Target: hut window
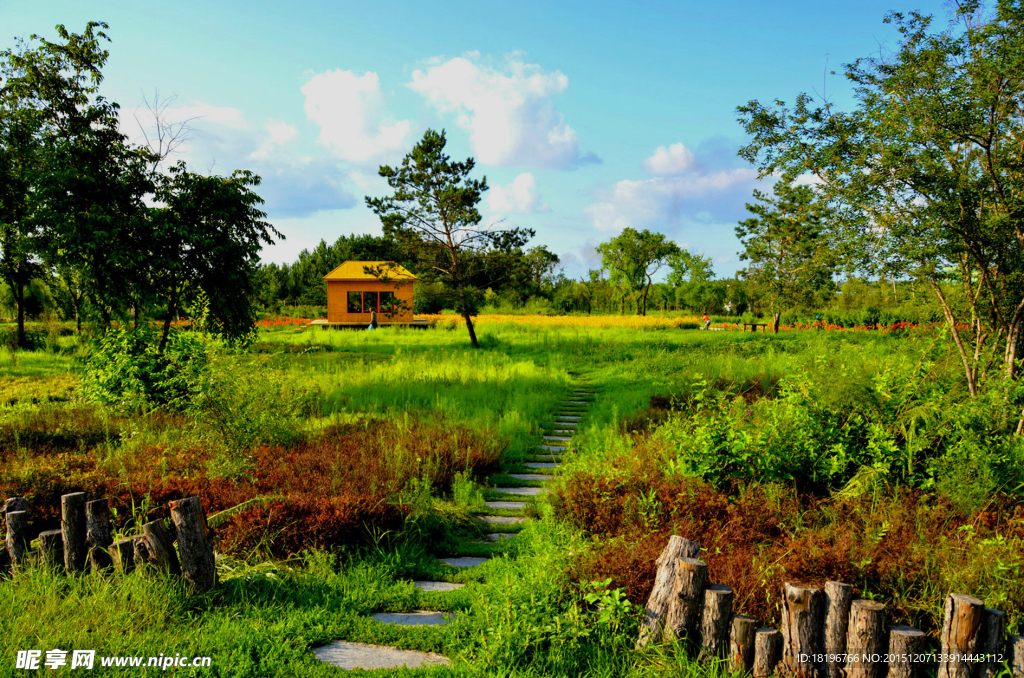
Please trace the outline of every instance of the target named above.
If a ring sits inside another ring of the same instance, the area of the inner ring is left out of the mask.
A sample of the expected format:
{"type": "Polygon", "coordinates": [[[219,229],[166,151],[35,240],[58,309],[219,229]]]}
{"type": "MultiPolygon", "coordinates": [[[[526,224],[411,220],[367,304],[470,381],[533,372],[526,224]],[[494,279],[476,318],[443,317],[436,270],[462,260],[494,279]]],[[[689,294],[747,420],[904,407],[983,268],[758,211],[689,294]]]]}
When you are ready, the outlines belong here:
{"type": "Polygon", "coordinates": [[[362,293],[357,291],[351,291],[347,293],[347,313],[362,313],[362,293]]]}
{"type": "Polygon", "coordinates": [[[378,292],[363,292],[363,312],[368,313],[373,312],[378,310],[378,292]]]}
{"type": "Polygon", "coordinates": [[[380,312],[385,313],[393,313],[397,310],[397,306],[394,293],[389,291],[380,292],[380,312]]]}

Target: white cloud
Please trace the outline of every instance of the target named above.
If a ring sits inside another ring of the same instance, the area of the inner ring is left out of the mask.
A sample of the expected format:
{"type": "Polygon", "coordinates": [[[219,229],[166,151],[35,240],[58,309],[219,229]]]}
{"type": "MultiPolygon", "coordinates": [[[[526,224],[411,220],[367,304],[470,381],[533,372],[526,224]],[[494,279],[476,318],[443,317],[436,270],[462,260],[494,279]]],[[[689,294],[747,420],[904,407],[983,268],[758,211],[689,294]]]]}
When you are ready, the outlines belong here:
{"type": "Polygon", "coordinates": [[[722,220],[723,212],[734,213],[737,202],[742,209],[744,199],[748,199],[757,177],[757,170],[741,168],[707,173],[693,173],[675,177],[659,177],[643,180],[620,180],[603,199],[585,208],[595,227],[602,231],[618,233],[626,227],[641,228],[657,227],[662,230],[685,220],[698,221],[722,220]]]}
{"type": "MultiPolygon", "coordinates": [[[[283,120],[269,119],[262,125],[254,124],[239,109],[203,104],[183,106],[169,105],[162,109],[161,120],[166,124],[177,125],[186,122],[189,128],[182,144],[160,166],[165,168],[183,159],[192,171],[227,174],[236,169],[250,169],[260,176],[263,182],[255,190],[265,201],[263,209],[273,216],[302,216],[325,210],[350,208],[356,204],[351,176],[330,159],[310,157],[300,152],[298,129],[283,120]]],[[[143,109],[121,113],[120,128],[135,144],[145,144],[148,136],[152,148],[156,145],[156,128],[152,115],[143,109]],[[145,136],[140,128],[140,123],[145,126],[145,136]]]]}
{"type": "Polygon", "coordinates": [[[297,128],[283,121],[271,118],[265,125],[266,136],[260,145],[249,157],[254,158],[266,158],[276,151],[289,145],[298,139],[299,135],[297,128]]]}
{"type": "Polygon", "coordinates": [[[534,176],[528,172],[519,175],[509,184],[505,186],[497,185],[491,186],[488,193],[488,207],[492,212],[512,214],[533,214],[551,211],[549,206],[543,203],[537,187],[537,182],[534,176]]]}
{"type": "Polygon", "coordinates": [[[409,87],[425,97],[439,112],[454,114],[457,125],[469,131],[474,154],[481,163],[492,165],[569,168],[587,162],[600,161],[592,154],[581,155],[575,130],[567,124],[563,115],[554,105],[553,98],[568,88],[568,78],[559,71],[544,72],[539,65],[525,63],[517,53],[510,56],[501,70],[481,63],[478,53],[472,53],[443,62],[437,61],[425,70],[415,70],[409,87]]]}
{"type": "Polygon", "coordinates": [[[301,90],[305,98],[305,111],[308,118],[320,127],[319,142],[331,150],[336,157],[356,163],[371,164],[399,151],[406,150],[412,125],[409,120],[394,120],[383,114],[383,99],[377,74],[369,71],[358,77],[353,71],[338,69],[313,75],[301,90]]]}
{"type": "Polygon", "coordinates": [[[669,146],[659,146],[652,155],[644,161],[643,166],[646,171],[657,176],[673,176],[685,173],[695,168],[696,164],[696,158],[693,152],[680,143],[676,143],[669,146]]]}

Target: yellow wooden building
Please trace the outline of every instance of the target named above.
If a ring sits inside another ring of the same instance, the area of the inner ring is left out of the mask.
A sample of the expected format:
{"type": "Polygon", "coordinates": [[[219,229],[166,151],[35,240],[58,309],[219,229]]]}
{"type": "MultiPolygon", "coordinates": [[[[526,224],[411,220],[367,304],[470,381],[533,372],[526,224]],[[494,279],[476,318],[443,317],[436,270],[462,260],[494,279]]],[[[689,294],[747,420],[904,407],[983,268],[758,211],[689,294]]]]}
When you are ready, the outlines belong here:
{"type": "Polygon", "coordinates": [[[382,261],[347,261],[323,277],[327,285],[327,324],[368,325],[371,321],[371,313],[377,311],[377,324],[413,323],[413,284],[416,278],[402,266],[382,261]]]}

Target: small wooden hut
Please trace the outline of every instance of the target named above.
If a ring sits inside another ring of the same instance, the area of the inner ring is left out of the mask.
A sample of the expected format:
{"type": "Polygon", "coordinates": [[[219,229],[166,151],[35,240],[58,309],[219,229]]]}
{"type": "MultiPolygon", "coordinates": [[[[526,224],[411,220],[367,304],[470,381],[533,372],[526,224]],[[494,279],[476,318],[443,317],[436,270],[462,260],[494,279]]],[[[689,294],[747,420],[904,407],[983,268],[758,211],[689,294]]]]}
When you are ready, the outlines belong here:
{"type": "Polygon", "coordinates": [[[382,261],[347,261],[323,277],[327,285],[327,324],[368,325],[371,321],[371,313],[376,311],[378,324],[413,323],[413,284],[416,278],[402,266],[382,261]]]}

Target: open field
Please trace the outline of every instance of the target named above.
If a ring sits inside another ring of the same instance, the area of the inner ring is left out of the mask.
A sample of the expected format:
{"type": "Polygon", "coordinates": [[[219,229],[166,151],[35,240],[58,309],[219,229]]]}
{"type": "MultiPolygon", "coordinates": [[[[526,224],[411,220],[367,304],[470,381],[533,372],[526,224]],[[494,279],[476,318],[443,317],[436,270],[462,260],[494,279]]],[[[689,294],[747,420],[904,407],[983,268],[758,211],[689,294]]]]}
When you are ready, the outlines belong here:
{"type": "Polygon", "coordinates": [[[672,323],[481,316],[478,329],[482,350],[469,349],[464,328],[443,323],[433,330],[328,331],[265,327],[249,352],[212,351],[190,407],[153,408],[137,403],[99,405],[84,395],[91,347],[63,336],[58,350],[0,355],[0,492],[29,497],[38,531],[59,525],[59,497],[74,490],[111,498],[119,534],[163,515],[165,501],[194,494],[204,501],[219,541],[221,586],[210,594],[187,596],[175,579],[143,575],[68,578],[33,569],[0,586],[8,614],[0,622],[0,655],[13,657],[19,648],[93,648],[100,654],[212,656],[212,668],[177,675],[336,675],[336,669],[316,662],[310,649],[339,639],[438,652],[454,660],[451,666],[424,670],[425,675],[701,675],[722,670],[688,663],[670,646],[634,652],[640,609],[653,581],[654,559],[672,533],[698,540],[715,578],[736,590],[735,609],[769,626],[778,624],[781,582],[851,582],[861,596],[886,602],[891,623],[911,623],[936,636],[945,593],[961,590],[1009,613],[1009,632],[1024,631],[1024,447],[1011,433],[1017,417],[1001,412],[997,390],[968,399],[954,354],[938,332],[922,329],[895,333],[792,331],[777,336],[677,329],[672,323]],[[526,500],[524,525],[483,525],[479,515],[517,515],[517,510],[486,507],[486,501],[517,499],[500,488],[539,483],[512,478],[543,457],[541,436],[554,430],[559,409],[580,417],[568,443],[546,493],[526,500]],[[373,621],[369,614],[419,609],[456,612],[455,621],[442,626],[398,627],[373,621]],[[412,585],[417,579],[465,583],[457,592],[422,592],[412,585]],[[491,556],[483,565],[457,570],[438,559],[453,556],[491,556]],[[517,533],[508,541],[476,543],[495,531],[517,533]],[[573,406],[574,388],[594,394],[573,406]]]}

